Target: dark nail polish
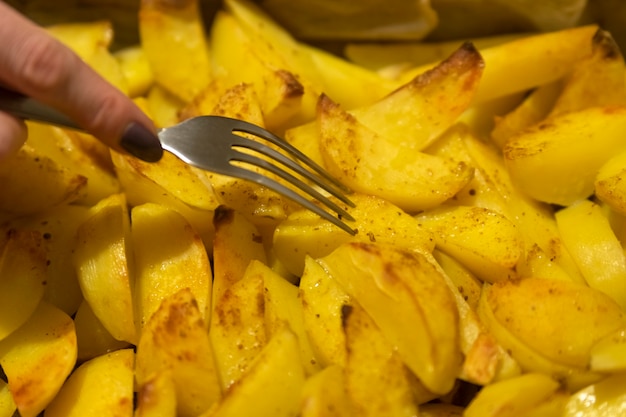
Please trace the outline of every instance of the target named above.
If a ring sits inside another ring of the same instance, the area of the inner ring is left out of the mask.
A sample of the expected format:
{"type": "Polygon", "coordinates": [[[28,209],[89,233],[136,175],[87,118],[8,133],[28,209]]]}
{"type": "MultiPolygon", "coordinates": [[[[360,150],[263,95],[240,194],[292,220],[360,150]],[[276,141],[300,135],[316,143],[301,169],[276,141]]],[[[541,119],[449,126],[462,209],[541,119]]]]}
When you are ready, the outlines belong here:
{"type": "Polygon", "coordinates": [[[161,159],[163,155],[163,150],[160,142],[156,134],[139,124],[132,122],[125,130],[120,141],[120,146],[132,155],[146,162],[155,162],[161,159]]]}

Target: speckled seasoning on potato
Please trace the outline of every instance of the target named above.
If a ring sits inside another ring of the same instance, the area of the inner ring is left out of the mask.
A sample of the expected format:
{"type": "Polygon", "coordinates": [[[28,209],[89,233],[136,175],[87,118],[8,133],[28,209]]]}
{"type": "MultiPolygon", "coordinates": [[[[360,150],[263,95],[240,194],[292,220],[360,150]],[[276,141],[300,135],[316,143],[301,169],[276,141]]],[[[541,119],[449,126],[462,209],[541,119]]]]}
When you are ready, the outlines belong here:
{"type": "Polygon", "coordinates": [[[260,185],[197,170],[171,156],[151,165],[111,151],[89,136],[31,122],[28,143],[0,169],[0,416],[132,416],[141,417],[282,416],[573,416],[620,415],[626,405],[624,373],[626,369],[626,209],[622,177],[626,169],[626,70],[622,56],[610,33],[593,24],[543,33],[493,37],[475,42],[348,45],[344,57],[298,40],[248,0],[226,0],[209,24],[201,19],[199,1],[145,1],[136,18],[142,41],[113,52],[113,26],[105,21],[52,26],[49,30],[131,98],[162,128],[200,114],[217,114],[247,120],[279,133],[352,189],[354,237],[260,185]],[[408,55],[416,51],[434,58],[424,62],[408,55]]]}

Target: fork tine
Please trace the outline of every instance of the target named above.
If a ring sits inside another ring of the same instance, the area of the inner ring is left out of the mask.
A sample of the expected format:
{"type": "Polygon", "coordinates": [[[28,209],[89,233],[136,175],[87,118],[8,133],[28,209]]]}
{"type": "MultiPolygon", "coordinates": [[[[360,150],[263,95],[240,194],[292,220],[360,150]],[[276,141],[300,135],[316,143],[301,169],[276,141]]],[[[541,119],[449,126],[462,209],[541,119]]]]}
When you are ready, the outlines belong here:
{"type": "MultiPolygon", "coordinates": [[[[231,147],[242,147],[259,153],[279,162],[283,165],[316,184],[329,193],[351,207],[354,207],[354,203],[342,193],[335,188],[330,186],[320,178],[312,173],[290,158],[275,150],[259,142],[242,137],[234,134],[234,140],[231,147]]],[[[300,188],[305,185],[304,183],[292,177],[293,179],[284,178],[285,171],[280,172],[272,171],[287,180],[300,188]],[[299,181],[296,185],[294,181],[299,181]]],[[[308,186],[307,192],[310,194],[315,191],[308,186]]],[[[259,166],[258,162],[247,161],[250,163],[259,166]]],[[[319,199],[320,194],[316,192],[315,197],[319,199]]],[[[269,170],[271,170],[267,167],[262,167],[269,170]]]]}
{"type": "MultiPolygon", "coordinates": [[[[356,235],[356,230],[350,227],[341,220],[289,188],[282,184],[268,177],[238,166],[231,164],[231,169],[228,174],[263,185],[293,200],[314,213],[327,220],[348,233],[352,235],[356,235]]],[[[306,184],[302,182],[288,173],[279,169],[275,172],[273,168],[263,166],[263,168],[270,170],[290,182],[289,177],[296,181],[306,189],[313,194],[317,194],[316,198],[334,210],[339,216],[343,216],[351,220],[354,220],[347,212],[306,184]],[[287,175],[286,179],[278,170],[287,175]]],[[[255,162],[261,162],[261,165],[272,165],[261,159],[244,153],[236,152],[250,160],[241,161],[257,165],[255,162]]]]}
{"type": "Polygon", "coordinates": [[[304,182],[300,180],[288,172],[273,164],[259,157],[249,154],[235,151],[238,155],[231,154],[231,160],[247,163],[261,168],[271,172],[279,176],[283,179],[315,198],[324,204],[339,215],[349,220],[355,220],[349,213],[325,196],[304,182]]]}
{"type": "MultiPolygon", "coordinates": [[[[314,171],[319,175],[331,183],[339,189],[347,193],[351,193],[351,190],[332,176],[322,167],[295,147],[279,137],[261,127],[248,122],[235,119],[233,119],[233,131],[237,131],[254,135],[267,140],[292,155],[314,171]]],[[[343,201],[353,206],[352,201],[343,201]]]]}

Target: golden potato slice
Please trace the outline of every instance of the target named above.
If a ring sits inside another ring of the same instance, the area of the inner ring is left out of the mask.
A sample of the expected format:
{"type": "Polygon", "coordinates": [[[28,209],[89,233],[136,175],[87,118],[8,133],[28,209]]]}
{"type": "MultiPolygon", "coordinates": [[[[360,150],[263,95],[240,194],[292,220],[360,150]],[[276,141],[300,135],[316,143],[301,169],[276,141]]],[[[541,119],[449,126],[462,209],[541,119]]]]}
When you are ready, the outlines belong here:
{"type": "Polygon", "coordinates": [[[335,365],[344,366],[346,361],[346,346],[345,335],[342,325],[342,309],[351,304],[351,298],[327,272],[313,258],[306,256],[305,265],[299,284],[299,296],[301,300],[303,311],[303,319],[308,337],[320,364],[325,367],[335,365]]]}
{"type": "Polygon", "coordinates": [[[104,78],[123,92],[128,94],[128,86],[118,61],[114,57],[109,50],[113,37],[113,26],[111,22],[106,20],[99,20],[99,21],[80,23],[68,23],[55,25],[47,27],[47,31],[53,36],[77,53],[84,61],[104,78]]]}
{"type": "Polygon", "coordinates": [[[397,248],[388,244],[369,244],[356,242],[342,245],[329,255],[319,260],[324,269],[367,311],[406,364],[429,390],[436,394],[443,394],[449,392],[458,373],[461,361],[459,344],[458,313],[454,298],[439,270],[423,255],[397,248]]]}
{"type": "Polygon", "coordinates": [[[342,310],[342,317],[346,339],[347,359],[345,369],[345,377],[346,391],[354,407],[356,416],[379,416],[385,414],[410,417],[417,415],[417,405],[414,400],[409,382],[409,371],[395,348],[386,338],[375,322],[359,304],[354,304],[342,310]]]}
{"type": "Polygon", "coordinates": [[[302,407],[300,413],[301,417],[340,417],[349,415],[353,415],[354,411],[346,392],[344,370],[340,365],[331,365],[326,367],[316,374],[308,378],[304,384],[302,396],[302,407]]]}
{"type": "Polygon", "coordinates": [[[155,81],[182,100],[188,102],[205,87],[209,84],[211,75],[210,56],[198,0],[169,1],[155,0],[141,0],[139,14],[139,31],[142,45],[153,72],[155,81]]]}
{"type": "Polygon", "coordinates": [[[387,138],[368,128],[353,116],[342,109],[326,96],[321,96],[318,107],[318,124],[320,131],[320,149],[326,167],[331,174],[354,191],[383,198],[395,204],[406,211],[413,212],[430,208],[438,205],[452,197],[471,180],[474,171],[464,163],[457,163],[424,153],[417,149],[407,148],[392,138],[387,138]]]}
{"type": "Polygon", "coordinates": [[[445,272],[471,309],[475,310],[481,293],[482,283],[465,267],[455,258],[437,249],[433,251],[433,257],[445,272]]]}
{"type": "Polygon", "coordinates": [[[107,415],[131,415],[133,410],[134,367],[135,355],[133,349],[121,349],[95,358],[79,366],[72,374],[54,399],[46,409],[45,415],[51,417],[93,417],[107,415]]]}
{"type": "Polygon", "coordinates": [[[618,213],[622,215],[626,215],[626,183],[622,180],[626,174],[626,151],[623,151],[608,159],[600,168],[597,173],[594,184],[594,193],[597,198],[609,206],[618,213]]]}
{"type": "Polygon", "coordinates": [[[135,283],[132,274],[133,263],[132,258],[130,220],[126,199],[123,194],[113,194],[94,206],[86,220],[78,227],[74,249],[73,258],[82,292],[85,299],[102,324],[115,339],[135,344],[137,339],[132,290],[135,283]]]}
{"type": "Polygon", "coordinates": [[[618,330],[608,334],[599,340],[591,347],[590,354],[590,369],[594,371],[605,372],[623,372],[626,368],[626,326],[622,326],[618,330]]]}
{"type": "Polygon", "coordinates": [[[54,398],[75,366],[77,353],[76,336],[73,322],[70,316],[52,305],[42,301],[26,323],[8,337],[0,341],[0,364],[9,382],[9,388],[20,415],[26,417],[37,417],[54,398]]]}
{"type": "Polygon", "coordinates": [[[597,415],[616,416],[623,412],[623,405],[626,401],[626,392],[622,389],[626,384],[626,375],[622,373],[618,373],[586,387],[573,394],[567,402],[565,409],[562,415],[565,417],[576,417],[582,415],[597,415]]]}
{"type": "Polygon", "coordinates": [[[189,288],[179,287],[183,289],[168,295],[153,315],[149,319],[144,327],[137,347],[136,366],[136,379],[140,389],[156,375],[166,371],[171,372],[176,394],[177,415],[184,417],[197,416],[207,410],[222,397],[218,373],[202,309],[189,288]]]}
{"type": "Polygon", "coordinates": [[[320,93],[324,93],[347,108],[360,107],[371,103],[393,90],[393,84],[376,74],[317,48],[301,43],[253,3],[246,1],[234,0],[225,2],[226,9],[232,14],[252,40],[257,54],[277,68],[286,70],[294,74],[304,87],[304,93],[299,123],[307,122],[312,119],[315,101],[320,93]]]}
{"type": "Polygon", "coordinates": [[[141,97],[135,101],[143,105],[143,110],[150,116],[157,127],[164,128],[177,124],[180,120],[180,114],[186,103],[163,87],[159,84],[154,84],[149,90],[145,96],[145,98],[141,97]]]}
{"type": "Polygon", "coordinates": [[[212,248],[214,230],[212,220],[213,211],[219,204],[206,177],[206,173],[193,168],[167,152],[158,163],[145,163],[129,156],[118,153],[112,151],[112,157],[117,175],[130,205],[136,206],[148,203],[158,204],[176,211],[182,215],[200,235],[207,248],[212,248]]]}
{"type": "Polygon", "coordinates": [[[289,271],[299,277],[302,273],[306,254],[316,259],[327,255],[343,243],[354,240],[364,242],[388,242],[412,251],[425,252],[430,252],[435,248],[432,233],[421,226],[418,221],[398,207],[381,198],[362,194],[351,194],[350,198],[356,207],[341,206],[351,214],[355,220],[349,224],[358,232],[353,238],[342,230],[308,210],[302,210],[292,213],[285,221],[281,222],[275,230],[272,249],[274,254],[289,271]]]}
{"type": "Polygon", "coordinates": [[[438,248],[458,260],[478,277],[483,280],[489,282],[512,279],[517,276],[515,268],[522,255],[523,247],[522,237],[515,224],[498,212],[480,207],[455,206],[437,209],[420,214],[416,218],[423,227],[432,232],[438,248]]]}
{"type": "MultiPolygon", "coordinates": [[[[547,279],[551,279],[580,282],[577,277],[575,278],[562,267],[555,258],[548,255],[537,243],[530,247],[526,247],[525,256],[518,264],[516,269],[519,277],[523,278],[532,277],[537,277],[547,279]]],[[[559,242],[555,241],[555,246],[561,245],[566,249],[562,240],[559,242]]]]}
{"type": "MultiPolygon", "coordinates": [[[[141,189],[156,185],[168,194],[191,207],[206,210],[214,210],[218,204],[211,186],[206,179],[205,171],[198,170],[185,163],[170,153],[165,153],[162,159],[155,163],[147,163],[126,155],[114,153],[113,158],[118,176],[133,205],[141,201],[141,189]],[[133,195],[135,191],[140,192],[139,197],[133,195]]],[[[147,202],[155,202],[150,195],[146,195],[147,202]]]]}
{"type": "Polygon", "coordinates": [[[209,333],[214,352],[217,367],[219,371],[222,389],[226,390],[238,381],[250,366],[266,344],[269,338],[266,329],[265,313],[264,276],[258,272],[258,268],[252,267],[258,262],[252,261],[239,281],[234,282],[223,291],[221,297],[215,300],[213,314],[211,320],[209,333]]]}
{"type": "Polygon", "coordinates": [[[221,205],[216,211],[214,219],[216,233],[213,248],[213,276],[212,295],[213,303],[217,303],[228,288],[243,278],[251,260],[258,260],[265,263],[267,259],[263,239],[257,227],[248,220],[240,213],[221,205]]]}
{"type": "Polygon", "coordinates": [[[323,87],[323,91],[348,110],[366,106],[379,100],[395,89],[395,83],[370,70],[356,65],[336,55],[319,48],[305,44],[301,44],[304,53],[310,54],[312,62],[317,68],[323,87]]]}
{"type": "Polygon", "coordinates": [[[559,388],[559,383],[548,376],[540,373],[528,373],[518,377],[492,384],[482,389],[465,410],[463,415],[469,417],[512,417],[522,415],[530,415],[534,410],[535,406],[545,400],[559,388]]]}
{"type": "MultiPolygon", "coordinates": [[[[459,116],[468,108],[479,85],[483,71],[484,63],[479,53],[471,43],[465,43],[434,68],[421,74],[383,98],[368,106],[362,106],[349,112],[366,127],[377,133],[396,146],[403,146],[405,150],[412,149],[423,150],[452,125],[459,116]]],[[[342,108],[347,108],[340,102],[342,108]]]]}
{"type": "Polygon", "coordinates": [[[549,83],[541,85],[532,91],[524,100],[524,101],[513,110],[503,116],[495,116],[495,123],[490,136],[492,140],[499,148],[503,147],[509,138],[518,134],[522,131],[542,121],[551,111],[563,87],[563,81],[560,79],[549,83]]]}
{"type": "Polygon", "coordinates": [[[591,107],[610,106],[626,106],[626,81],[624,75],[626,69],[623,57],[619,47],[609,32],[599,29],[590,41],[592,45],[590,55],[585,57],[574,67],[572,72],[566,79],[561,93],[548,117],[553,117],[591,107]]]}
{"type": "MultiPolygon", "coordinates": [[[[474,167],[475,174],[472,181],[449,202],[454,204],[483,207],[499,212],[516,224],[524,239],[524,253],[538,252],[546,257],[539,257],[535,267],[559,269],[563,270],[554,274],[566,275],[576,282],[584,282],[583,276],[561,240],[554,216],[554,210],[547,204],[538,202],[522,192],[517,188],[507,170],[501,155],[492,147],[481,141],[465,129],[455,129],[441,139],[446,139],[435,154],[463,161],[474,167]],[[554,265],[546,265],[546,260],[550,261],[554,265]]],[[[522,276],[536,276],[528,264],[522,276]]]]}
{"type": "Polygon", "coordinates": [[[93,136],[70,130],[39,123],[28,122],[28,143],[41,153],[45,155],[72,173],[86,178],[84,193],[76,200],[71,202],[86,205],[93,205],[103,198],[120,191],[120,184],[115,175],[111,161],[109,149],[93,136]]]}
{"type": "MultiPolygon", "coordinates": [[[[522,372],[535,372],[552,376],[559,379],[570,389],[578,389],[596,381],[602,377],[599,374],[590,372],[588,370],[574,367],[555,362],[527,344],[524,340],[512,334],[507,327],[505,323],[501,323],[495,316],[487,300],[487,294],[490,288],[486,286],[481,297],[477,310],[478,315],[487,330],[496,340],[510,355],[518,366],[518,375],[522,372]]],[[[524,278],[531,280],[535,278],[524,278]]],[[[541,279],[539,280],[551,282],[546,280],[541,279]]]]}
{"type": "MultiPolygon", "coordinates": [[[[236,76],[243,68],[245,73],[247,64],[246,51],[250,52],[264,63],[263,66],[279,70],[287,71],[293,75],[303,87],[302,97],[297,110],[289,120],[288,127],[313,120],[315,113],[315,103],[318,97],[324,90],[319,73],[311,57],[291,35],[267,16],[262,10],[252,3],[245,1],[236,0],[224,2],[225,10],[233,16],[240,29],[228,31],[226,35],[215,39],[214,44],[226,38],[224,45],[233,44],[233,40],[237,41],[239,49],[234,49],[226,53],[236,53],[235,62],[240,62],[237,66],[229,65],[233,70],[231,75],[236,76]],[[237,36],[240,39],[234,39],[233,35],[237,36]]],[[[254,62],[250,63],[255,66],[254,62]]]]}
{"type": "Polygon", "coordinates": [[[587,286],[571,282],[531,278],[516,281],[503,281],[486,288],[479,304],[479,313],[487,326],[505,348],[510,349],[513,357],[519,361],[522,368],[528,371],[539,371],[566,378],[576,372],[586,372],[589,363],[591,347],[596,341],[619,328],[623,324],[624,314],[620,307],[608,296],[587,286]],[[535,358],[539,358],[552,364],[554,369],[545,369],[539,361],[535,362],[519,349],[512,339],[517,340],[535,353],[535,358]],[[501,333],[497,326],[501,327],[507,334],[501,333]]]}
{"type": "Polygon", "coordinates": [[[599,168],[612,156],[624,150],[623,132],[626,128],[626,107],[595,107],[566,114],[546,121],[510,139],[503,149],[506,164],[513,181],[523,192],[541,201],[563,205],[568,205],[580,199],[586,198],[593,193],[595,176],[599,168]]]}
{"type": "Polygon", "coordinates": [[[457,120],[457,123],[461,123],[465,125],[478,137],[482,139],[486,139],[490,138],[491,133],[494,128],[496,119],[510,112],[520,105],[529,94],[526,92],[519,92],[500,97],[481,103],[470,105],[460,116],[457,120]]]}
{"type": "Polygon", "coordinates": [[[120,69],[128,87],[128,96],[132,98],[143,96],[150,88],[154,82],[154,76],[149,62],[143,49],[140,45],[131,45],[115,52],[113,55],[118,62],[120,69]]]}
{"type": "Polygon", "coordinates": [[[15,402],[13,400],[11,393],[9,389],[8,383],[3,380],[0,380],[0,415],[4,416],[9,417],[14,415],[17,409],[15,402]]]}
{"type": "MultiPolygon", "coordinates": [[[[230,176],[213,173],[207,173],[207,177],[212,185],[213,191],[221,203],[243,214],[253,223],[262,229],[267,228],[272,229],[278,221],[282,220],[295,205],[292,201],[268,188],[257,183],[230,176]]],[[[210,114],[234,118],[263,126],[263,113],[255,85],[243,83],[228,89],[220,97],[210,114]]],[[[245,168],[280,182],[286,183],[276,175],[256,166],[243,164],[245,168]]],[[[255,152],[249,151],[260,158],[275,163],[272,159],[255,152]]],[[[254,140],[261,141],[257,136],[248,135],[254,140]]],[[[276,145],[269,144],[273,149],[276,145]]]]}
{"type": "Polygon", "coordinates": [[[0,193],[0,211],[12,214],[33,214],[66,203],[70,203],[78,200],[86,194],[87,178],[70,170],[26,143],[17,154],[0,164],[0,184],[2,184],[2,193],[0,193]]]}
{"type": "Polygon", "coordinates": [[[279,62],[270,62],[267,56],[260,54],[256,47],[255,38],[248,35],[233,15],[224,11],[219,11],[215,16],[211,29],[211,36],[212,64],[216,79],[220,80],[225,89],[241,83],[252,83],[258,93],[265,123],[270,130],[279,134],[288,126],[294,124],[293,119],[312,118],[316,96],[313,90],[305,89],[295,74],[279,62]],[[308,113],[306,117],[301,112],[308,113]]]}
{"type": "Polygon", "coordinates": [[[0,228],[5,237],[10,237],[10,229],[28,230],[39,234],[42,238],[39,243],[44,251],[44,256],[46,261],[44,294],[43,299],[61,309],[69,315],[73,315],[77,310],[83,299],[83,295],[81,291],[73,261],[72,252],[75,245],[76,230],[89,212],[89,208],[83,206],[65,204],[35,215],[25,216],[8,222],[0,228]]]}
{"type": "Polygon", "coordinates": [[[218,417],[252,415],[263,417],[287,417],[297,415],[300,407],[302,389],[305,381],[304,370],[302,369],[297,338],[288,328],[284,327],[281,331],[274,335],[248,370],[242,377],[240,382],[227,391],[219,405],[200,417],[218,417]]]}
{"type": "Polygon", "coordinates": [[[0,254],[0,341],[8,337],[29,319],[43,298],[46,281],[46,254],[43,247],[43,236],[35,231],[8,230],[7,235],[8,239],[0,254]]]}
{"type": "Polygon", "coordinates": [[[487,330],[480,321],[476,313],[476,306],[478,302],[481,291],[477,286],[481,283],[462,265],[455,259],[436,249],[429,260],[441,273],[455,300],[459,318],[460,340],[460,348],[464,356],[462,366],[458,378],[479,385],[486,385],[492,382],[519,375],[521,371],[518,364],[487,330]],[[474,295],[470,295],[474,291],[478,292],[474,295]]]}
{"type": "Polygon", "coordinates": [[[614,300],[624,309],[626,308],[626,258],[622,245],[615,235],[608,220],[600,206],[588,200],[582,200],[557,212],[555,216],[563,242],[570,252],[582,273],[588,285],[606,294],[614,300]]]}
{"type": "Polygon", "coordinates": [[[253,273],[261,275],[264,281],[265,309],[265,322],[270,338],[284,326],[288,326],[293,333],[297,336],[303,368],[307,377],[321,371],[321,366],[310,341],[306,329],[304,320],[303,305],[299,297],[298,287],[285,279],[264,264],[258,261],[252,261],[249,270],[253,273]]]}
{"type": "Polygon", "coordinates": [[[133,243],[135,266],[135,285],[134,292],[136,312],[136,321],[139,328],[143,327],[165,299],[170,298],[182,288],[188,288],[193,295],[195,304],[207,326],[211,308],[212,273],[207,252],[199,236],[182,215],[173,210],[154,204],[146,204],[132,208],[131,216],[131,234],[133,243]]]}
{"type": "MultiPolygon", "coordinates": [[[[512,41],[482,49],[480,52],[485,62],[485,68],[478,91],[475,97],[475,103],[483,102],[517,92],[525,91],[556,80],[568,74],[580,60],[589,54],[591,50],[591,40],[598,28],[595,24],[523,37],[512,41]]],[[[431,64],[407,71],[401,78],[401,82],[406,82],[433,65],[431,64]]]]}
{"type": "Polygon", "coordinates": [[[74,316],[74,320],[77,342],[77,361],[81,363],[113,351],[130,347],[129,343],[115,339],[103,325],[93,311],[87,302],[83,301],[74,316]]]}
{"type": "MultiPolygon", "coordinates": [[[[439,135],[452,125],[468,106],[477,88],[483,68],[483,62],[479,54],[471,44],[465,44],[443,62],[431,70],[419,75],[390,93],[365,106],[361,106],[348,112],[370,129],[381,135],[395,146],[403,146],[411,149],[422,150],[435,140],[439,135]]],[[[323,157],[319,150],[318,127],[314,121],[288,130],[285,134],[286,140],[317,162],[323,163],[323,157]]],[[[351,109],[343,103],[330,96],[333,101],[340,103],[342,108],[351,109]]]]}
{"type": "Polygon", "coordinates": [[[167,370],[156,374],[145,382],[139,389],[137,396],[137,406],[134,413],[135,417],[176,417],[176,390],[172,379],[171,372],[167,370]]]}

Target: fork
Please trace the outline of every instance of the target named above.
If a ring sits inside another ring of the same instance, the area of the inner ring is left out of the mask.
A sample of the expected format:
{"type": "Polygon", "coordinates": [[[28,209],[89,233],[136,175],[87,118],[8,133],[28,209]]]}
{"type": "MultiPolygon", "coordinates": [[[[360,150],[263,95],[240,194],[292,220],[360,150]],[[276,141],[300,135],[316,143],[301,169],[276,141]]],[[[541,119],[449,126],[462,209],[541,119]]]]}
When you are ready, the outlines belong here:
{"type": "MultiPolygon", "coordinates": [[[[354,208],[354,204],[346,195],[351,191],[334,178],[320,166],[296,148],[272,133],[256,125],[240,120],[226,117],[205,115],[188,119],[176,125],[159,130],[158,135],[163,149],[173,154],[186,163],[204,170],[254,182],[266,187],[294,201],[352,235],[356,234],[355,230],[346,224],[343,220],[355,220],[348,212],[321,192],[296,176],[297,175],[316,185],[322,190],[349,206],[354,208]],[[305,194],[321,203],[326,209],[283,184],[269,177],[245,168],[241,164],[252,165],[274,174],[291,184],[305,194]],[[261,142],[244,137],[236,133],[246,133],[264,140],[280,148],[284,154],[261,142]],[[263,159],[257,155],[263,155],[270,159],[263,159]],[[241,152],[243,148],[249,152],[241,152]]],[[[32,98],[0,87],[0,110],[21,118],[78,130],[83,130],[62,113],[32,98]]]]}

